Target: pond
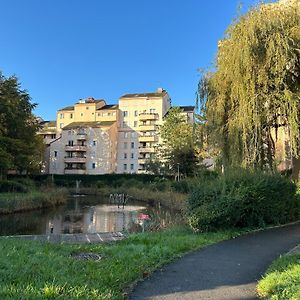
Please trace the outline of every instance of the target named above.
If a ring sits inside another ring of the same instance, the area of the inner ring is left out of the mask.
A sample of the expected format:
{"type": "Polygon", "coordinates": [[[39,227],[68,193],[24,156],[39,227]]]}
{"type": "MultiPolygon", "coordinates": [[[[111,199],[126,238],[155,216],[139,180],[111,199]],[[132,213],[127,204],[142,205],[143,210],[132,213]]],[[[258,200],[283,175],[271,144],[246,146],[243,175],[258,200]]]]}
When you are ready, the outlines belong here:
{"type": "Polygon", "coordinates": [[[57,208],[48,210],[39,210],[0,216],[0,235],[21,235],[44,234],[59,234],[109,232],[123,231],[132,232],[137,232],[142,231],[143,225],[141,220],[141,214],[146,214],[150,216],[150,220],[145,222],[144,226],[145,230],[156,230],[162,227],[166,227],[179,222],[180,216],[177,212],[169,210],[160,206],[154,207],[142,202],[131,201],[123,208],[109,203],[108,199],[98,196],[84,196],[80,197],[70,197],[66,204],[57,208]]]}

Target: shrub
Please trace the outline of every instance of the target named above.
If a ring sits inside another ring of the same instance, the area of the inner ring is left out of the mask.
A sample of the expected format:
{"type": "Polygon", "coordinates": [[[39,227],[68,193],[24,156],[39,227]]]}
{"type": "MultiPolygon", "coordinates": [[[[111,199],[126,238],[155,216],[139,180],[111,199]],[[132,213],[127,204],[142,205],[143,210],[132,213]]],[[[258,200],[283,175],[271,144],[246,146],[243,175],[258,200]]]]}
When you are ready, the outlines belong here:
{"type": "Polygon", "coordinates": [[[171,185],[173,191],[181,193],[188,193],[190,190],[189,184],[187,180],[182,180],[180,181],[173,181],[171,185]]]}
{"type": "Polygon", "coordinates": [[[299,196],[296,192],[296,185],[290,180],[277,174],[273,175],[260,172],[252,172],[244,170],[240,170],[233,172],[229,172],[226,176],[222,176],[212,181],[199,182],[197,186],[188,199],[188,220],[191,226],[196,230],[205,231],[214,229],[236,227],[241,228],[246,227],[253,228],[273,224],[281,224],[299,218],[300,206],[299,196]]]}
{"type": "Polygon", "coordinates": [[[11,192],[15,192],[24,193],[28,192],[28,188],[26,186],[19,182],[8,180],[1,180],[0,183],[0,192],[2,193],[11,192]]]}

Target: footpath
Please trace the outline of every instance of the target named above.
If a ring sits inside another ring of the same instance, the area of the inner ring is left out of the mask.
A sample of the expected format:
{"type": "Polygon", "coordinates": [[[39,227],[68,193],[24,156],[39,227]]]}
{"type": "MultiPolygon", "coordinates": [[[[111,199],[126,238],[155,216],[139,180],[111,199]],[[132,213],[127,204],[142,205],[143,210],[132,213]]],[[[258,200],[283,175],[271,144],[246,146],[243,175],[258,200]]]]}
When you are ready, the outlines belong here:
{"type": "Polygon", "coordinates": [[[294,248],[294,252],[300,243],[300,223],[279,227],[253,233],[207,247],[189,254],[162,269],[157,271],[150,277],[136,286],[136,287],[129,297],[130,300],[142,300],[146,299],[161,300],[249,300],[258,299],[256,295],[256,284],[273,260],[294,248]]]}

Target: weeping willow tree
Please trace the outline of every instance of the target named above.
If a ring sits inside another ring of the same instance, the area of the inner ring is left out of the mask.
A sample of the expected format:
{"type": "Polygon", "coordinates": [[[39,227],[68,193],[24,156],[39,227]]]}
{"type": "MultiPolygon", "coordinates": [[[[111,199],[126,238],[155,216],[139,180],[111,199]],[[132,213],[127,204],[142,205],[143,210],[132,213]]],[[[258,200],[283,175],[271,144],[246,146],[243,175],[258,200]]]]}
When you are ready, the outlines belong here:
{"type": "Polygon", "coordinates": [[[219,44],[215,72],[203,76],[199,84],[199,95],[206,118],[206,126],[211,144],[218,145],[223,166],[238,165],[253,168],[274,168],[274,157],[276,150],[276,139],[277,133],[280,128],[288,129],[290,148],[293,156],[298,157],[299,142],[300,94],[300,0],[284,0],[270,4],[262,4],[250,10],[246,15],[242,16],[228,28],[225,38],[219,44]]]}

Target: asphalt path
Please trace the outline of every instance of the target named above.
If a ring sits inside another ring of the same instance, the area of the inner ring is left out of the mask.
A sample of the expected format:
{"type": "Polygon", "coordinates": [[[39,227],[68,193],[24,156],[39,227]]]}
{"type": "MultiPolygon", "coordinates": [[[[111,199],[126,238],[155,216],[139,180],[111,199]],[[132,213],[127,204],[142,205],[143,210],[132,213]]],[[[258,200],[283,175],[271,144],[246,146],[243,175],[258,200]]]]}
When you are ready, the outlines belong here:
{"type": "Polygon", "coordinates": [[[155,272],[143,282],[139,283],[129,296],[129,299],[134,300],[153,299],[158,300],[205,300],[251,300],[258,299],[256,295],[256,284],[273,260],[300,244],[300,223],[277,228],[274,228],[249,234],[230,240],[219,243],[194,252],[190,253],[160,270],[155,272]]]}

